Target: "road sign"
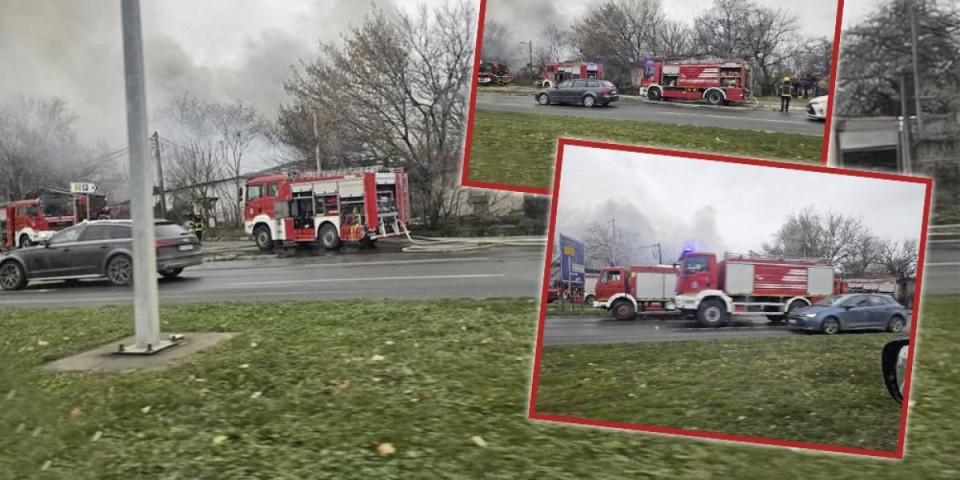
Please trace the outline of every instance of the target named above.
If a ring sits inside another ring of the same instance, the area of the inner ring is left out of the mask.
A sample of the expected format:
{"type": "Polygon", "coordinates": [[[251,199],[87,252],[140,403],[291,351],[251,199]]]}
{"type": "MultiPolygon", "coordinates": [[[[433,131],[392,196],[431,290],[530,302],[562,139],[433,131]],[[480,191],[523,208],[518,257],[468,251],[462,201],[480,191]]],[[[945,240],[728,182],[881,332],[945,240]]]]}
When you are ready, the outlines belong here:
{"type": "Polygon", "coordinates": [[[96,185],[91,183],[83,183],[74,182],[70,183],[70,193],[83,194],[90,194],[96,192],[96,185]]]}
{"type": "Polygon", "coordinates": [[[560,234],[561,258],[561,281],[576,284],[585,284],[584,249],[583,244],[579,241],[570,237],[560,234]]]}

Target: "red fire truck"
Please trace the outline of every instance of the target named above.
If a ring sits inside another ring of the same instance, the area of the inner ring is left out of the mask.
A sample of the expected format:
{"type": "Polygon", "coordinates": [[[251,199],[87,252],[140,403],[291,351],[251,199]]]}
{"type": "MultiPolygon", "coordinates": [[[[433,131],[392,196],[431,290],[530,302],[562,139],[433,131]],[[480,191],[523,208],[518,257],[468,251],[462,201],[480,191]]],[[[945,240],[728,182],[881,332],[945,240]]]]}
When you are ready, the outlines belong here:
{"type": "Polygon", "coordinates": [[[245,231],[252,236],[260,250],[268,250],[285,241],[304,243],[319,242],[324,248],[333,249],[345,242],[371,243],[380,238],[407,234],[406,224],[410,218],[410,210],[407,174],[400,169],[372,167],[315,173],[298,173],[270,175],[248,180],[241,194],[244,199],[245,231]]]}
{"type": "Polygon", "coordinates": [[[506,85],[513,83],[514,79],[510,74],[509,69],[504,65],[499,63],[482,61],[479,68],[478,77],[478,83],[480,86],[497,85],[506,85]]]}
{"type": "Polygon", "coordinates": [[[596,63],[589,62],[585,63],[547,63],[541,77],[541,88],[551,88],[568,79],[587,78],[603,79],[603,65],[596,63]]]}
{"type": "Polygon", "coordinates": [[[49,238],[56,232],[85,220],[90,216],[95,217],[105,204],[105,196],[93,194],[75,195],[57,191],[49,191],[35,198],[0,204],[0,247],[9,248],[27,247],[49,238]]]}
{"type": "Polygon", "coordinates": [[[615,266],[604,268],[601,272],[595,288],[595,299],[592,303],[595,308],[610,309],[618,320],[634,319],[639,312],[652,311],[676,311],[674,302],[678,276],[677,266],[659,265],[657,266],[632,266],[628,268],[615,266]]]}
{"type": "Polygon", "coordinates": [[[714,253],[684,252],[681,258],[675,303],[681,312],[687,315],[694,315],[701,325],[707,327],[718,327],[726,325],[730,314],[764,316],[775,323],[781,322],[789,312],[796,308],[808,306],[826,296],[843,293],[848,288],[840,278],[834,265],[823,261],[807,259],[792,259],[754,255],[728,254],[724,260],[718,261],[714,253]]]}
{"type": "Polygon", "coordinates": [[[713,105],[728,104],[732,102],[744,102],[750,96],[751,70],[749,64],[740,62],[689,63],[649,61],[645,65],[639,83],[641,96],[646,96],[651,100],[671,99],[704,100],[713,105]]]}

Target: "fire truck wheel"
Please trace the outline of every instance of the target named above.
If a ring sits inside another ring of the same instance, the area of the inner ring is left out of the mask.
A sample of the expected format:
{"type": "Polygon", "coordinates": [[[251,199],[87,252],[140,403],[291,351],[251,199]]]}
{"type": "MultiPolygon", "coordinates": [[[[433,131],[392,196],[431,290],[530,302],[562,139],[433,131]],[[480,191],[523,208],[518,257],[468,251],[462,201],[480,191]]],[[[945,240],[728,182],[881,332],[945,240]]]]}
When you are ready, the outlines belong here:
{"type": "Polygon", "coordinates": [[[837,334],[840,330],[840,324],[838,319],[834,317],[829,317],[824,320],[821,328],[823,333],[829,335],[837,334]]]}
{"type": "Polygon", "coordinates": [[[888,323],[887,327],[887,331],[892,332],[900,332],[904,328],[905,322],[901,316],[897,315],[897,316],[892,317],[888,323]]]}
{"type": "Polygon", "coordinates": [[[270,251],[273,247],[273,241],[268,227],[262,225],[257,227],[254,231],[254,236],[257,247],[262,251],[270,251]]]}
{"type": "Polygon", "coordinates": [[[20,237],[19,243],[21,248],[24,248],[29,247],[34,245],[33,241],[32,241],[28,235],[24,234],[20,237]]]}
{"type": "Polygon", "coordinates": [[[712,105],[720,105],[724,100],[723,96],[718,90],[713,90],[707,93],[706,98],[707,102],[712,105]]]}
{"type": "Polygon", "coordinates": [[[540,105],[548,105],[550,104],[550,100],[548,94],[544,93],[539,95],[537,100],[540,105]]]}
{"type": "Polygon", "coordinates": [[[657,101],[661,100],[662,94],[659,88],[650,88],[647,93],[648,99],[653,101],[657,101]]]}
{"type": "Polygon", "coordinates": [[[704,327],[719,327],[724,326],[727,322],[727,314],[725,306],[720,300],[714,299],[703,301],[700,306],[697,312],[697,321],[704,327]]]}
{"type": "Polygon", "coordinates": [[[635,307],[630,301],[621,299],[614,302],[611,309],[615,318],[622,321],[631,320],[635,317],[636,313],[635,307]]]}
{"type": "Polygon", "coordinates": [[[582,102],[584,107],[589,108],[590,108],[594,107],[596,102],[595,98],[591,95],[588,95],[583,98],[582,102]]]}
{"type": "Polygon", "coordinates": [[[590,294],[589,294],[585,297],[584,302],[585,303],[589,305],[592,305],[596,298],[594,295],[590,294]]]}
{"type": "Polygon", "coordinates": [[[23,289],[26,285],[26,276],[23,268],[16,262],[12,260],[0,264],[0,286],[5,290],[18,290],[23,289]]]}
{"type": "Polygon", "coordinates": [[[126,255],[121,254],[113,257],[108,261],[106,272],[107,279],[115,286],[127,286],[131,284],[133,271],[131,258],[126,255]]]}
{"type": "Polygon", "coordinates": [[[329,250],[338,248],[341,242],[336,227],[332,224],[328,223],[321,226],[318,236],[322,247],[329,250]]]}

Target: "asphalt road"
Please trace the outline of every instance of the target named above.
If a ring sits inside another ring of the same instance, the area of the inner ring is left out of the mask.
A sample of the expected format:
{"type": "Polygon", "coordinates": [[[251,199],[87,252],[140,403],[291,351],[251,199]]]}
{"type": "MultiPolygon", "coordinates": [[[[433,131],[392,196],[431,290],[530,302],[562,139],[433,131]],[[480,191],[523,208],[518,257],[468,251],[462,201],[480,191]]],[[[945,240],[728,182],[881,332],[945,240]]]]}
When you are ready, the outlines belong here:
{"type": "MultiPolygon", "coordinates": [[[[780,326],[771,325],[767,319],[762,317],[734,317],[726,328],[703,328],[694,320],[686,320],[675,318],[639,318],[633,321],[620,321],[607,316],[598,318],[592,317],[546,317],[543,341],[543,346],[568,345],[588,345],[699,340],[731,339],[753,337],[779,337],[808,335],[809,333],[780,326]]],[[[869,330],[850,334],[870,334],[869,330]]]]}
{"type": "Polygon", "coordinates": [[[532,95],[523,96],[486,93],[478,93],[476,107],[480,109],[527,113],[621,120],[637,120],[673,124],[791,133],[823,136],[825,123],[806,119],[805,103],[802,99],[791,103],[791,113],[783,113],[776,111],[739,108],[702,106],[667,103],[650,103],[643,101],[622,98],[608,107],[585,108],[581,106],[569,105],[559,105],[543,106],[537,104],[532,95]]]}
{"type": "MultiPolygon", "coordinates": [[[[511,248],[505,247],[471,253],[449,254],[427,254],[373,251],[326,255],[306,255],[281,258],[266,256],[260,259],[208,263],[185,270],[180,279],[159,281],[160,304],[236,301],[366,299],[432,299],[451,298],[538,297],[544,259],[542,248],[511,248]]],[[[31,285],[26,290],[15,292],[0,291],[0,308],[51,308],[102,305],[128,305],[132,303],[132,288],[113,287],[102,281],[86,281],[73,286],[57,283],[31,285]]]]}

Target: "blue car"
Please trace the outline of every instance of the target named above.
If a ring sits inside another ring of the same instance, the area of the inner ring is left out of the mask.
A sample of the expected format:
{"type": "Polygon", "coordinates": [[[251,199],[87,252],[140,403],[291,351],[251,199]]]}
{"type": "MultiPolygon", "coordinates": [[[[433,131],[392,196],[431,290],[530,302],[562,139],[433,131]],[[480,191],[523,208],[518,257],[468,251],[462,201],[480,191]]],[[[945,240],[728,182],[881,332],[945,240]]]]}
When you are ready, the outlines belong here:
{"type": "Polygon", "coordinates": [[[821,332],[828,334],[835,334],[842,331],[868,329],[882,329],[892,332],[900,332],[907,324],[908,313],[898,302],[889,295],[883,294],[846,294],[830,296],[808,307],[798,308],[791,311],[787,319],[787,326],[805,330],[821,332]]]}

